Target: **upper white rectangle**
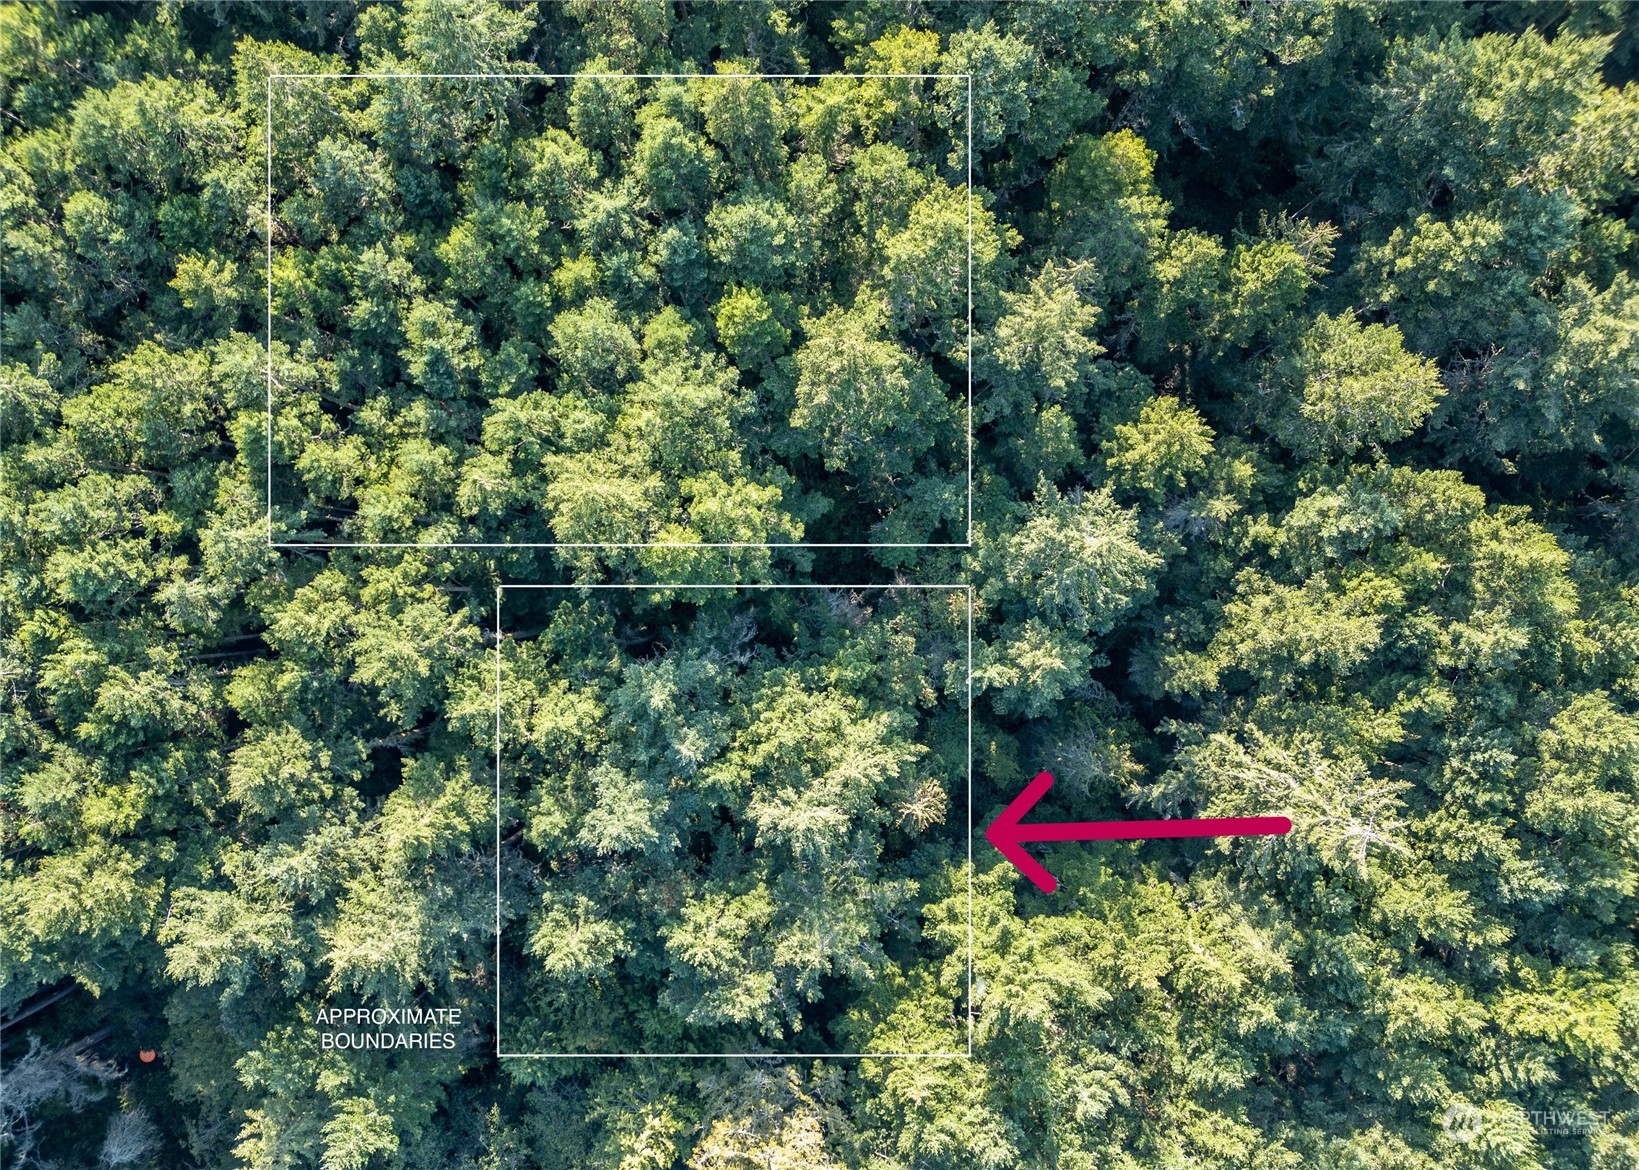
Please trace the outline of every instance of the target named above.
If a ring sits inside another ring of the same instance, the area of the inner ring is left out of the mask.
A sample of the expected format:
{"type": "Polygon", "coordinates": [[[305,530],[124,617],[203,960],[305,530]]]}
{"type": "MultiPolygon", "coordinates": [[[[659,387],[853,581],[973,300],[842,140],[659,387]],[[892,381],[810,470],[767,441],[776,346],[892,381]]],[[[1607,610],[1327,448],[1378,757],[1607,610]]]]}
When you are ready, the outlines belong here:
{"type": "Polygon", "coordinates": [[[572,549],[711,548],[927,548],[971,548],[973,528],[973,214],[973,75],[969,73],[459,73],[348,73],[271,73],[266,78],[266,203],[265,212],[267,309],[266,314],[266,540],[269,547],[299,549],[491,548],[496,549],[556,548],[572,549]],[[629,79],[634,80],[823,80],[831,78],[866,80],[960,80],[966,83],[967,288],[966,293],[966,459],[967,469],[965,535],[962,541],[916,543],[878,542],[581,542],[296,541],[275,539],[273,511],[273,420],[274,416],[273,337],[273,82],[383,79],[556,81],[629,79]]]}

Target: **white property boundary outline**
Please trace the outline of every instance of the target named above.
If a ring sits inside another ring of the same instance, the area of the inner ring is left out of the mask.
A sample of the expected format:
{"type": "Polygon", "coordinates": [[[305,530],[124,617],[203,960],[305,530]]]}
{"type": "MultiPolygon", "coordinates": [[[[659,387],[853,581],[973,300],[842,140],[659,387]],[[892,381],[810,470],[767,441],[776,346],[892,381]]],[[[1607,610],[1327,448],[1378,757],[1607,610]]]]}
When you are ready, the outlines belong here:
{"type": "Polygon", "coordinates": [[[868,584],[845,585],[772,583],[756,584],[603,584],[496,584],[495,647],[495,850],[495,1009],[496,1058],[501,1059],[711,1059],[748,1058],[774,1060],[845,1059],[972,1059],[974,1040],[973,970],[974,964],[972,703],[973,695],[973,586],[969,584],[868,584]],[[502,1050],[501,879],[501,832],[502,772],[501,768],[503,639],[502,616],[503,594],[508,590],[582,590],[589,589],[666,590],[706,589],[723,590],[775,589],[780,590],[940,590],[964,592],[966,600],[967,669],[966,674],[967,747],[967,857],[966,1051],[917,1053],[895,1052],[803,1053],[764,1052],[702,1053],[628,1053],[624,1052],[562,1053],[511,1053],[502,1050]]]}
{"type": "Polygon", "coordinates": [[[435,548],[439,549],[620,548],[857,548],[972,548],[974,510],[973,281],[973,73],[751,73],[597,73],[563,74],[507,73],[270,73],[266,78],[266,121],[264,134],[266,153],[266,332],[267,348],[266,393],[266,546],[287,549],[355,548],[359,549],[435,548]],[[836,77],[869,80],[966,80],[967,312],[966,374],[967,484],[966,532],[964,541],[936,543],[874,542],[447,542],[275,541],[273,531],[273,439],[272,270],[273,82],[294,80],[414,79],[425,80],[525,80],[554,82],[560,80],[679,80],[716,79],[821,80],[836,77]]]}

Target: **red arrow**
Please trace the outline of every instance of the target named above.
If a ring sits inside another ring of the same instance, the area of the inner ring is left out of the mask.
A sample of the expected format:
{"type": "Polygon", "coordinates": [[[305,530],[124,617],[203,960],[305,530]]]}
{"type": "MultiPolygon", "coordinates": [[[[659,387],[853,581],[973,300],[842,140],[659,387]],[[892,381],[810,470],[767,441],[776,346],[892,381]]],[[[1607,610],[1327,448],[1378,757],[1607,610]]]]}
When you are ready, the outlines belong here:
{"type": "Polygon", "coordinates": [[[1058,886],[1057,880],[1021,847],[1026,842],[1206,837],[1240,835],[1284,835],[1293,828],[1289,817],[1241,817],[1158,820],[1067,822],[1026,825],[1019,823],[1055,782],[1053,776],[1045,771],[1038,774],[985,831],[985,836],[1005,858],[1044,892],[1052,893],[1058,886]]]}

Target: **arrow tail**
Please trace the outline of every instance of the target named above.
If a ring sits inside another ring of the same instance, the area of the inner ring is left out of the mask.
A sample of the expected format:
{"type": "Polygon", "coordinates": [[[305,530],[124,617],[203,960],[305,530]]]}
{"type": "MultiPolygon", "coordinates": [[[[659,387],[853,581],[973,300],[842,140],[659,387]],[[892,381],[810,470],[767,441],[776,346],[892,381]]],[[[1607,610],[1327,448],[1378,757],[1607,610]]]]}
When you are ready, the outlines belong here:
{"type": "Polygon", "coordinates": [[[1293,826],[1287,817],[1228,817],[1166,820],[1104,821],[1017,825],[1010,834],[1015,841],[1032,842],[1081,841],[1172,838],[1192,838],[1247,835],[1285,835],[1293,826]]]}

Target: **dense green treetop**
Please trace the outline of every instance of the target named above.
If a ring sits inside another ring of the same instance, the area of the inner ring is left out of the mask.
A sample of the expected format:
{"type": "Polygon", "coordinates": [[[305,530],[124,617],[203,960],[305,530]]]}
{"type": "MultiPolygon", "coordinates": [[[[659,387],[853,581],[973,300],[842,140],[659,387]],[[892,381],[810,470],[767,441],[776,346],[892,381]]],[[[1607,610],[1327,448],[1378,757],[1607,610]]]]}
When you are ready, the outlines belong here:
{"type": "Polygon", "coordinates": [[[1639,1160],[1639,21],[1623,3],[807,3],[167,2],[0,6],[0,662],[6,683],[0,738],[0,1147],[7,1165],[395,1168],[1275,1170],[1631,1170],[1639,1160]],[[1039,769],[1059,780],[1037,819],[1287,814],[1290,837],[1048,846],[1059,892],[1039,894],[976,835],[1039,769]],[[376,1007],[460,1010],[454,1046],[414,1051],[323,1048],[319,1011],[376,1007]],[[769,1058],[497,1060],[497,1025],[509,1051],[767,1051],[769,1058]],[[273,548],[274,540],[588,547],[273,548]],[[521,73],[514,79],[287,75],[521,73]],[[810,586],[689,592],[660,584],[810,586]]]}

